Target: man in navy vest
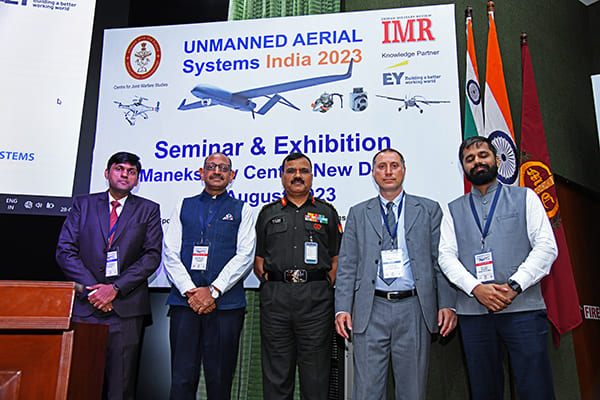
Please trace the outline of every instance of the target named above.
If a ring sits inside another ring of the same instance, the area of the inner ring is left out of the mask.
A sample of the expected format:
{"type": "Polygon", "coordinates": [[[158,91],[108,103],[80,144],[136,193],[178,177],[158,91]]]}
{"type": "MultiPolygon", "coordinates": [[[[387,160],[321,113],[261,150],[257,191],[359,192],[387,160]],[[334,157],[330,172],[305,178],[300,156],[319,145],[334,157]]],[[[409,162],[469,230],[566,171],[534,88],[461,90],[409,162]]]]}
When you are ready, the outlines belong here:
{"type": "Polygon", "coordinates": [[[439,253],[439,264],[450,281],[460,288],[456,306],[466,358],[472,395],[472,399],[503,399],[504,378],[502,363],[503,351],[507,348],[518,394],[521,399],[554,399],[552,374],[547,345],[548,324],[539,281],[548,274],[557,254],[557,248],[551,227],[543,206],[535,193],[527,188],[501,185],[497,180],[499,161],[495,147],[487,137],[476,136],[468,138],[460,145],[459,158],[467,178],[473,185],[471,192],[451,202],[443,217],[439,253]]]}
{"type": "Polygon", "coordinates": [[[172,376],[170,398],[179,400],[196,399],[201,363],[205,379],[208,399],[230,399],[232,382],[238,354],[239,338],[243,323],[246,304],[243,281],[252,266],[255,238],[253,214],[248,204],[232,197],[226,192],[227,186],[235,176],[230,159],[222,153],[214,153],[206,158],[200,174],[205,186],[203,192],[193,197],[185,198],[176,206],[165,234],[163,260],[168,278],[173,284],[167,303],[170,307],[170,333],[172,376]]]}

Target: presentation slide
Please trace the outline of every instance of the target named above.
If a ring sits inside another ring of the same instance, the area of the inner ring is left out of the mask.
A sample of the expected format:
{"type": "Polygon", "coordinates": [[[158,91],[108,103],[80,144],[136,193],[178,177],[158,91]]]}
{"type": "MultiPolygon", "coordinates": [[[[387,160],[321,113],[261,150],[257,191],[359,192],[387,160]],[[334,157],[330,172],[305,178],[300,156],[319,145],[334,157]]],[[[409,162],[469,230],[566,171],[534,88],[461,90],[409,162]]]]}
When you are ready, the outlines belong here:
{"type": "Polygon", "coordinates": [[[75,0],[65,1],[43,0],[0,0],[0,111],[0,197],[2,213],[41,214],[67,214],[70,205],[78,146],[95,5],[95,0],[75,0]]]}
{"type": "MultiPolygon", "coordinates": [[[[333,204],[343,219],[351,206],[378,194],[371,176],[371,159],[377,151],[391,146],[404,154],[406,161],[405,191],[445,203],[463,193],[462,175],[456,156],[461,136],[454,5],[436,6],[257,20],[105,30],[96,137],[92,165],[91,192],[107,190],[104,167],[111,154],[124,150],[140,155],[143,169],[135,193],[160,203],[164,229],[168,229],[174,206],[179,199],[200,193],[204,189],[198,171],[207,155],[219,150],[230,157],[237,176],[228,189],[230,194],[249,203],[257,213],[263,205],[283,197],[279,165],[289,152],[303,152],[313,161],[313,194],[333,204]]],[[[161,268],[151,285],[169,285],[161,268]]]]}

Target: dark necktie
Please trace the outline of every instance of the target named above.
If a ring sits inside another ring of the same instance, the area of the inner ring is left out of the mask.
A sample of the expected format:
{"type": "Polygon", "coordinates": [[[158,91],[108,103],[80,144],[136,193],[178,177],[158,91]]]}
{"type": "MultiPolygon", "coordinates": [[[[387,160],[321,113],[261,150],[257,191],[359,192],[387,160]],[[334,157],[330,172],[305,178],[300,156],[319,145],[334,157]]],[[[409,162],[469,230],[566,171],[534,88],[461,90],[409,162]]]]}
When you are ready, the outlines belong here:
{"type": "MultiPolygon", "coordinates": [[[[395,214],[393,211],[394,202],[388,202],[386,205],[387,212],[386,215],[387,227],[383,226],[383,241],[382,250],[388,250],[396,248],[394,245],[397,239],[397,234],[396,238],[392,238],[390,232],[394,232],[396,224],[396,219],[395,214]]],[[[381,263],[379,269],[379,276],[388,286],[392,284],[395,280],[395,278],[383,279],[383,263],[381,263]]]]}
{"type": "Polygon", "coordinates": [[[109,241],[109,249],[111,245],[115,234],[114,230],[113,229],[118,219],[117,209],[120,205],[119,201],[113,200],[111,203],[112,207],[111,214],[110,212],[110,217],[109,232],[113,232],[110,234],[109,241]]]}

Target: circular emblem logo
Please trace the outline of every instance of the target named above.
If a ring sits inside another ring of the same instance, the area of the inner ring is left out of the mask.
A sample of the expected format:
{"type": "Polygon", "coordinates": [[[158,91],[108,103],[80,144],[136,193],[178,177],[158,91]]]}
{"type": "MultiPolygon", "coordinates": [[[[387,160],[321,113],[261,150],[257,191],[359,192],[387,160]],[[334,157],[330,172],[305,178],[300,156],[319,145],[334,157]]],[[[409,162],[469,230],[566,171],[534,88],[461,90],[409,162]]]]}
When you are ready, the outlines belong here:
{"type": "Polygon", "coordinates": [[[469,80],[467,84],[467,93],[470,100],[473,104],[477,105],[479,104],[481,100],[480,89],[479,85],[473,80],[469,80]]]}
{"type": "Polygon", "coordinates": [[[497,150],[497,155],[500,160],[500,164],[498,172],[498,179],[503,183],[509,185],[515,183],[518,173],[517,152],[514,144],[510,137],[505,133],[501,131],[494,131],[489,136],[489,138],[497,150]]]}
{"type": "Polygon", "coordinates": [[[559,205],[556,196],[553,177],[550,168],[541,162],[537,161],[529,161],[522,164],[520,168],[520,186],[527,186],[532,188],[539,197],[547,213],[548,218],[551,219],[556,215],[559,209],[559,205]]]}
{"type": "Polygon", "coordinates": [[[130,76],[138,80],[147,79],[155,73],[161,61],[161,50],[159,44],[152,36],[147,35],[143,35],[134,39],[127,48],[125,55],[125,67],[130,76]]]}

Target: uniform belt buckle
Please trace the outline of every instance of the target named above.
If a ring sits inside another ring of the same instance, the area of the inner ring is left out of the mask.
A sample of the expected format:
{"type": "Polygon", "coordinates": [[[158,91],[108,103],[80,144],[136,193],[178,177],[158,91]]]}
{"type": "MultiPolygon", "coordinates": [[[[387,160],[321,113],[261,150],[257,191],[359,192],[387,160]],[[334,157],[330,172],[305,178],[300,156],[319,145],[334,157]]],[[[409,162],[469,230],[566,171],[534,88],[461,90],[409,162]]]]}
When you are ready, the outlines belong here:
{"type": "Polygon", "coordinates": [[[398,299],[399,292],[395,291],[397,292],[392,291],[394,292],[386,292],[386,299],[389,301],[398,299]]]}
{"type": "Polygon", "coordinates": [[[308,279],[308,275],[306,270],[302,269],[290,269],[285,271],[285,279],[287,282],[296,283],[306,283],[308,279]]]}

